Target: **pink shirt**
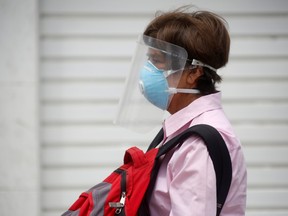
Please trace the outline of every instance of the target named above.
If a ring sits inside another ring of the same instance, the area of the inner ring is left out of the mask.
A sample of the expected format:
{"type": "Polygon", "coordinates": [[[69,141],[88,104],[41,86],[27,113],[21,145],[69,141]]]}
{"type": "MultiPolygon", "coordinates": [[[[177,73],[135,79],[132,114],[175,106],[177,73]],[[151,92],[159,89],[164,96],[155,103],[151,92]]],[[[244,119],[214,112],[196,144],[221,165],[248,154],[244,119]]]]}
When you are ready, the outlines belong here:
{"type": "MultiPolygon", "coordinates": [[[[216,216],[216,180],[214,168],[205,145],[200,138],[192,136],[173,152],[169,152],[163,160],[158,174],[155,186],[150,202],[150,206],[151,216],[216,216]]],[[[231,186],[220,216],[244,216],[246,204],[246,189],[247,185],[246,178],[246,168],[241,145],[223,111],[221,104],[221,92],[209,95],[200,97],[189,105],[166,119],[163,125],[164,131],[164,139],[165,141],[170,139],[184,130],[193,125],[200,124],[208,124],[216,128],[221,134],[225,141],[229,151],[232,162],[233,173],[231,186]]]]}

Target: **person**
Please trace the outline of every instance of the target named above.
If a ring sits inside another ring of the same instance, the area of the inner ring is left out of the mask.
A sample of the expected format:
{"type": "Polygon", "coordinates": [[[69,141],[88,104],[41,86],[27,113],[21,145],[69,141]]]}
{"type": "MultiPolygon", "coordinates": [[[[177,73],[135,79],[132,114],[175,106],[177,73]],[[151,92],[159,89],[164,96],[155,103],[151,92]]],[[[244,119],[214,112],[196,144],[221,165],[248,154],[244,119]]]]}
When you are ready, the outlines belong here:
{"type": "MultiPolygon", "coordinates": [[[[229,58],[230,38],[227,28],[227,23],[220,15],[207,11],[197,11],[189,12],[190,8],[185,7],[172,11],[159,13],[148,25],[138,41],[139,47],[136,51],[136,56],[133,61],[132,74],[139,79],[140,90],[142,95],[158,109],[167,111],[171,114],[163,121],[164,137],[163,144],[186,129],[197,124],[209,124],[218,130],[224,139],[230,154],[232,165],[232,181],[226,201],[221,212],[221,216],[245,216],[247,182],[245,161],[240,142],[224,112],[221,103],[221,93],[216,87],[222,80],[217,70],[227,64],[229,58]]],[[[216,179],[213,165],[204,142],[196,136],[191,136],[180,146],[170,152],[162,160],[161,164],[149,203],[150,216],[211,216],[216,215],[216,179]]],[[[146,118],[151,115],[145,114],[146,106],[142,113],[133,115],[131,110],[127,112],[131,116],[144,117],[138,125],[144,124],[146,118]]],[[[131,88],[127,88],[127,93],[132,94],[131,88]]],[[[135,80],[131,83],[130,87],[134,84],[135,80]]],[[[130,105],[134,104],[131,99],[130,105]]]]}

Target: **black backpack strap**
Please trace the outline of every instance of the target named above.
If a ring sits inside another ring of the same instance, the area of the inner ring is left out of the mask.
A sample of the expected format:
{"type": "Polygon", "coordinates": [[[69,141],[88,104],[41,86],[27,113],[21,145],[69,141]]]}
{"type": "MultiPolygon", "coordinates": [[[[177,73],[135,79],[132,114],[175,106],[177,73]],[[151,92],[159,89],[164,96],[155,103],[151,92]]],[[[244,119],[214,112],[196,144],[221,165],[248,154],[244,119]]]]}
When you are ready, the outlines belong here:
{"type": "MultiPolygon", "coordinates": [[[[207,125],[203,124],[199,124],[191,127],[186,130],[180,134],[170,140],[164,145],[160,147],[157,156],[157,158],[165,154],[176,146],[181,143],[192,135],[196,135],[202,138],[206,145],[214,167],[216,175],[217,193],[217,216],[219,216],[226,199],[231,184],[232,176],[232,168],[230,155],[226,145],[222,137],[218,131],[214,127],[207,125]]],[[[159,140],[161,135],[161,129],[156,137],[159,136],[155,141],[159,140]]],[[[163,138],[163,131],[162,133],[162,140],[163,138]]]]}
{"type": "Polygon", "coordinates": [[[153,140],[149,146],[147,150],[148,151],[154,148],[156,148],[163,139],[164,137],[164,131],[162,127],[160,130],[153,140]]]}

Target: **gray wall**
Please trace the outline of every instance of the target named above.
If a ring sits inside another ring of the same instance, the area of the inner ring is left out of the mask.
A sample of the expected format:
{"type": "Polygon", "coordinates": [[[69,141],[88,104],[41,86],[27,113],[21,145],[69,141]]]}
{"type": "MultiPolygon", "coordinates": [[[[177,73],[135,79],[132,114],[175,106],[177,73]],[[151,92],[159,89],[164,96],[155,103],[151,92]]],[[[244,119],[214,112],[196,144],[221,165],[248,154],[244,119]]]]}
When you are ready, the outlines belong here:
{"type": "Polygon", "coordinates": [[[38,23],[38,2],[35,0],[1,0],[0,3],[0,148],[0,216],[21,215],[27,215],[36,216],[40,214],[40,199],[39,192],[40,188],[39,179],[39,170],[40,166],[39,153],[38,126],[38,23]]]}

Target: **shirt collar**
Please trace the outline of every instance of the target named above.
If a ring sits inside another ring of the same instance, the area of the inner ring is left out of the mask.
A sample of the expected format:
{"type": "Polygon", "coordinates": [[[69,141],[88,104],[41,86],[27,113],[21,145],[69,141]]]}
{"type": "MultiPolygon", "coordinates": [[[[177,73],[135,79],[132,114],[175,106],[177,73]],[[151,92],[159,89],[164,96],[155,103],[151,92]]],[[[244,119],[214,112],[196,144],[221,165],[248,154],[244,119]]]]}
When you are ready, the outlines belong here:
{"type": "Polygon", "coordinates": [[[195,100],[190,104],[169,117],[167,117],[163,124],[163,126],[165,133],[166,137],[169,137],[195,118],[203,113],[208,111],[211,110],[220,109],[222,108],[221,103],[221,92],[217,92],[217,93],[206,95],[199,98],[195,100]]]}

